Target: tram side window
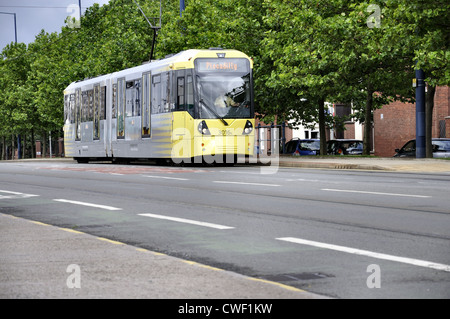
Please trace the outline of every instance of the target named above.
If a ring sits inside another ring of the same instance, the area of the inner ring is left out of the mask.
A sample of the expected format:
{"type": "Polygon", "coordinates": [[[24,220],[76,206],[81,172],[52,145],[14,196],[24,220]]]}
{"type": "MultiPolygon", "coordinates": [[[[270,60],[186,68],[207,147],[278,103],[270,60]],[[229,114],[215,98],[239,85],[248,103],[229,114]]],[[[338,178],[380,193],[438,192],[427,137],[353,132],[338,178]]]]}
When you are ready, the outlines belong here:
{"type": "Polygon", "coordinates": [[[125,138],[124,130],[125,116],[125,80],[121,78],[118,82],[117,101],[118,101],[117,106],[117,136],[120,140],[121,139],[125,138]]]}
{"type": "Polygon", "coordinates": [[[100,136],[99,128],[100,116],[100,87],[95,85],[94,90],[94,130],[93,139],[95,140],[99,140],[100,136]]]}
{"type": "Polygon", "coordinates": [[[170,73],[166,72],[152,77],[151,102],[152,114],[164,113],[171,112],[175,107],[173,102],[174,98],[171,96],[170,73]]]}
{"type": "Polygon", "coordinates": [[[81,93],[79,89],[76,92],[76,108],[75,113],[76,111],[75,117],[76,131],[76,135],[75,140],[79,141],[80,139],[81,141],[81,93]]]}
{"type": "Polygon", "coordinates": [[[150,137],[150,123],[151,119],[150,108],[150,74],[144,74],[142,78],[143,87],[142,88],[142,122],[142,137],[150,137]]]}
{"type": "Polygon", "coordinates": [[[93,121],[93,117],[94,101],[94,94],[93,90],[88,90],[88,104],[87,117],[87,121],[93,121]]]}
{"type": "Polygon", "coordinates": [[[161,77],[160,75],[152,76],[151,102],[151,110],[152,114],[157,114],[161,112],[161,77]]]}
{"type": "Polygon", "coordinates": [[[105,120],[106,118],[106,87],[104,86],[103,85],[100,89],[100,120],[105,120]]]}
{"type": "Polygon", "coordinates": [[[134,116],[140,116],[141,108],[140,94],[141,88],[141,81],[139,80],[133,80],[135,81],[130,81],[126,82],[126,116],[129,117],[134,116]]]}
{"type": "Polygon", "coordinates": [[[170,74],[168,73],[162,73],[161,76],[161,94],[162,102],[161,100],[162,106],[161,104],[162,108],[161,107],[160,112],[164,113],[171,112],[172,110],[171,101],[170,96],[171,98],[170,89],[170,74]]]}
{"type": "Polygon", "coordinates": [[[186,86],[186,107],[187,111],[192,115],[190,116],[194,116],[194,97],[193,84],[193,80],[192,75],[188,75],[186,78],[187,85],[186,86]]]}
{"type": "Polygon", "coordinates": [[[88,91],[83,91],[82,94],[81,102],[82,108],[82,117],[81,121],[83,122],[87,122],[88,121],[89,113],[89,102],[88,91]]]}
{"type": "Polygon", "coordinates": [[[112,93],[113,94],[112,99],[112,118],[115,119],[116,117],[117,99],[117,84],[113,84],[112,93]]]}
{"type": "Polygon", "coordinates": [[[183,77],[178,77],[177,80],[177,106],[176,110],[178,111],[182,111],[185,110],[185,78],[183,77]]]}
{"type": "Polygon", "coordinates": [[[70,105],[69,102],[70,97],[67,93],[64,97],[64,122],[65,124],[69,124],[70,123],[69,114],[70,113],[69,110],[70,105]]]}
{"type": "Polygon", "coordinates": [[[70,94],[69,107],[69,114],[70,122],[72,125],[75,121],[74,122],[75,116],[75,94],[70,94]]]}

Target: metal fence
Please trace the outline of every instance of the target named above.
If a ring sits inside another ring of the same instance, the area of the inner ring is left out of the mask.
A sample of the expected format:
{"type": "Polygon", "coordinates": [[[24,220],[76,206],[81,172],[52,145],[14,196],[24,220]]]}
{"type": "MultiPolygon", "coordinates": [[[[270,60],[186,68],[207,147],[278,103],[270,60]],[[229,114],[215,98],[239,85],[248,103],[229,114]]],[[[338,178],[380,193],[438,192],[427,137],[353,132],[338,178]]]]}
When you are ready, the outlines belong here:
{"type": "Polygon", "coordinates": [[[284,123],[280,125],[274,125],[273,123],[270,125],[261,125],[261,122],[256,128],[256,149],[255,151],[258,156],[269,156],[280,153],[285,154],[286,134],[286,126],[284,123]]]}

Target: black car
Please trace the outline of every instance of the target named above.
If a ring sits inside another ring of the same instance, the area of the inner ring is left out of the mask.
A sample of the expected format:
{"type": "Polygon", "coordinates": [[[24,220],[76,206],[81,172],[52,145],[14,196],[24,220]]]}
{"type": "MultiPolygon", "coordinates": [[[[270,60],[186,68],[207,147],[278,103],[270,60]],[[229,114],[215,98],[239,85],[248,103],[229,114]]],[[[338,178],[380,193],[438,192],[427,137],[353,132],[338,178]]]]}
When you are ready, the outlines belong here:
{"type": "MultiPolygon", "coordinates": [[[[432,138],[433,152],[433,158],[450,158],[450,138],[432,138]]],[[[409,141],[400,149],[396,149],[394,157],[416,157],[416,140],[414,139],[409,141]]]]}
{"type": "Polygon", "coordinates": [[[363,149],[363,141],[361,140],[347,139],[338,139],[334,140],[331,140],[327,141],[327,153],[330,155],[362,155],[363,149]]]}

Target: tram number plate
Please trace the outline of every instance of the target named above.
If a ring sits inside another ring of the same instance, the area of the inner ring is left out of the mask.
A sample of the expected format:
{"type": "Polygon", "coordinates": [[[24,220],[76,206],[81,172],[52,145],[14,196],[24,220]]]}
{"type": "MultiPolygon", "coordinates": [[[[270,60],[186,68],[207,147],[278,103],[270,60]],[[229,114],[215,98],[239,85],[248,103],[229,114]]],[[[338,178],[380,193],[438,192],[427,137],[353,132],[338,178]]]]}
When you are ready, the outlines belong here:
{"type": "Polygon", "coordinates": [[[226,129],[224,130],[219,130],[219,133],[224,136],[230,136],[232,135],[232,131],[230,130],[226,130],[226,129]]]}

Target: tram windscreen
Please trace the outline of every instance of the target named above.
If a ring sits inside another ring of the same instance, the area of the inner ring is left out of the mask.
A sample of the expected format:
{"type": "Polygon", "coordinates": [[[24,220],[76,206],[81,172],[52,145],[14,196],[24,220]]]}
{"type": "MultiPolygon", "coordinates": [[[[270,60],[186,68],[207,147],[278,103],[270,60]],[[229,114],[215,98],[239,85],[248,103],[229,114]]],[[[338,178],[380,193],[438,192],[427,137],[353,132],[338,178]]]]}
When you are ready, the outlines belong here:
{"type": "Polygon", "coordinates": [[[211,119],[220,118],[252,118],[251,87],[251,80],[249,62],[245,59],[198,59],[196,62],[196,82],[198,98],[198,114],[199,118],[211,119]]]}

